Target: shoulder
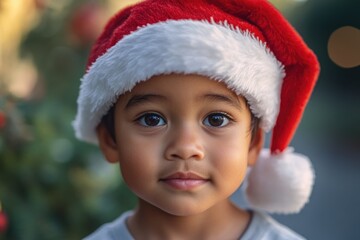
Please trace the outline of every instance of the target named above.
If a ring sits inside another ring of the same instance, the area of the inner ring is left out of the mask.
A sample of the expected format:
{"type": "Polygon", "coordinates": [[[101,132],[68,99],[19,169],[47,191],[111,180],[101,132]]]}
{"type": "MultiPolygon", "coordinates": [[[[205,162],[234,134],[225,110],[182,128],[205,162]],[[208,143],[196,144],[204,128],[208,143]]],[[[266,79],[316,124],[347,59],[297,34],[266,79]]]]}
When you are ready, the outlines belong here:
{"type": "Polygon", "coordinates": [[[259,239],[260,240],[304,240],[305,238],[296,233],[287,227],[281,224],[268,215],[264,213],[254,211],[251,221],[247,229],[241,238],[241,240],[259,239]]]}
{"type": "Polygon", "coordinates": [[[119,217],[113,221],[109,223],[103,225],[90,235],[84,238],[83,240],[114,240],[118,239],[127,240],[131,240],[133,239],[130,234],[127,228],[126,223],[126,219],[132,214],[132,210],[124,213],[119,217]]]}

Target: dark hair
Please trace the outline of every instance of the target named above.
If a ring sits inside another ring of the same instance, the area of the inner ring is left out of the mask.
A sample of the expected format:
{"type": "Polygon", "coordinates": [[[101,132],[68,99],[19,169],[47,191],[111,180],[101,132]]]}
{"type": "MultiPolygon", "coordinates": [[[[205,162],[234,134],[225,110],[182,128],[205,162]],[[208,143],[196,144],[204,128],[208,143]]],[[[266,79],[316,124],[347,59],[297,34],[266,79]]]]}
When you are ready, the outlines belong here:
{"type": "Polygon", "coordinates": [[[246,99],[246,105],[250,112],[251,116],[251,120],[249,132],[251,133],[251,142],[249,143],[253,144],[253,142],[257,133],[259,129],[260,119],[253,114],[250,108],[250,105],[248,101],[246,99]]]}
{"type": "MultiPolygon", "coordinates": [[[[115,131],[115,115],[114,117],[115,109],[115,105],[113,105],[107,113],[108,114],[104,115],[102,119],[100,124],[104,124],[105,127],[111,136],[114,141],[116,142],[115,131]]],[[[251,122],[250,126],[251,138],[251,143],[253,143],[254,138],[259,128],[259,123],[260,121],[258,117],[254,116],[254,115],[250,110],[251,115],[251,122]]],[[[250,109],[248,103],[247,104],[248,108],[250,109]]]]}
{"type": "Polygon", "coordinates": [[[115,105],[113,105],[106,114],[106,115],[103,116],[101,121],[100,124],[103,124],[108,132],[111,136],[114,141],[115,142],[116,142],[115,131],[115,114],[114,116],[115,109],[115,105]]]}
{"type": "Polygon", "coordinates": [[[255,114],[251,113],[251,122],[250,126],[251,138],[251,144],[253,144],[253,142],[257,133],[259,129],[259,127],[260,119],[257,117],[253,115],[255,114]]]}

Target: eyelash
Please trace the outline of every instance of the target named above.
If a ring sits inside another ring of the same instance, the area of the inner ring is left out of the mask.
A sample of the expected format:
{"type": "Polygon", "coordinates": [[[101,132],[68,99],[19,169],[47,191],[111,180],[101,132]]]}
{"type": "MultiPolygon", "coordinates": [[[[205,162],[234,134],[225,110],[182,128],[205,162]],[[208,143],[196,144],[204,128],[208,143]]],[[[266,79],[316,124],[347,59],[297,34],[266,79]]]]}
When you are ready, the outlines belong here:
{"type": "MultiPolygon", "coordinates": [[[[205,126],[215,128],[221,128],[226,126],[232,122],[234,122],[234,119],[228,114],[224,112],[214,112],[210,113],[206,116],[202,122],[205,126]],[[216,117],[214,116],[219,117],[226,122],[224,126],[222,121],[221,123],[220,124],[215,126],[213,125],[209,122],[209,117],[212,117],[210,116],[216,117]]],[[[159,127],[164,125],[168,123],[167,122],[165,118],[160,114],[153,112],[149,112],[142,114],[140,117],[136,118],[136,122],[145,127],[159,127]],[[148,120],[155,120],[155,121],[152,126],[152,124],[148,122],[145,122],[148,120]],[[153,119],[146,119],[146,117],[153,117],[153,119]]]]}

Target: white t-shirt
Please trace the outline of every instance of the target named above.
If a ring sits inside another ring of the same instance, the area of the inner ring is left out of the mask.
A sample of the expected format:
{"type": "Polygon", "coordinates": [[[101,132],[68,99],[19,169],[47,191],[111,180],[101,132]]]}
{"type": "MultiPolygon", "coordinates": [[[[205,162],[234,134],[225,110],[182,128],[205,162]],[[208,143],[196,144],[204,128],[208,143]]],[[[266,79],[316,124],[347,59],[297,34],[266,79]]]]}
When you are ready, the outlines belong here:
{"type": "MultiPolygon", "coordinates": [[[[272,218],[268,215],[254,211],[249,225],[244,233],[239,240],[303,240],[306,239],[291,230],[287,227],[279,223],[272,218]]],[[[132,240],[134,239],[131,235],[126,225],[126,219],[132,215],[132,210],[124,213],[119,217],[112,222],[105,224],[102,226],[92,234],[85,238],[84,240],[132,240]]]]}

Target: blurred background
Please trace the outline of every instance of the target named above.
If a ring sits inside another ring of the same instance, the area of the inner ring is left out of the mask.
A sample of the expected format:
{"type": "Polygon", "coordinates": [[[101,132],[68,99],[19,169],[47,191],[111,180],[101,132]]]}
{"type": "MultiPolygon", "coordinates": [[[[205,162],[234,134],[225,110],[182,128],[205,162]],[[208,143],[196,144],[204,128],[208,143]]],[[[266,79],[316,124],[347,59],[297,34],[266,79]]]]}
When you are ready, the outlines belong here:
{"type": "MultiPolygon", "coordinates": [[[[60,239],[80,239],[93,231],[104,222],[108,222],[135,205],[135,198],[123,184],[117,166],[106,163],[96,147],[76,140],[71,125],[75,115],[77,95],[90,47],[100,32],[106,20],[120,8],[138,1],[114,0],[61,0],[0,0],[0,240],[11,239],[25,240],[60,239]]],[[[320,78],[298,131],[292,143],[297,152],[304,153],[312,159],[316,173],[316,181],[310,202],[300,214],[289,216],[273,216],[309,239],[360,239],[360,133],[360,0],[274,0],[272,1],[297,29],[318,56],[322,67],[320,78]]]]}

